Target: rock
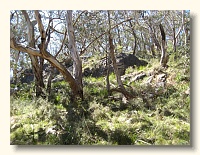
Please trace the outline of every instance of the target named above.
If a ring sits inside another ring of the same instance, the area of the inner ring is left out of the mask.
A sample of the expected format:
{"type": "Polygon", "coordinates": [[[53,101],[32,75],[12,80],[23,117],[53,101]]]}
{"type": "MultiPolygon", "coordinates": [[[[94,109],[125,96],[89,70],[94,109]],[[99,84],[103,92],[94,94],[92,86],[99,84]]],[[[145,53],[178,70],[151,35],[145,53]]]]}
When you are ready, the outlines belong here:
{"type": "Polygon", "coordinates": [[[190,95],[190,88],[188,88],[185,92],[186,95],[190,95]]]}
{"type": "Polygon", "coordinates": [[[83,76],[86,76],[87,77],[91,75],[92,73],[92,72],[89,67],[88,67],[84,69],[83,76]]]}
{"type": "MultiPolygon", "coordinates": [[[[30,68],[26,69],[22,72],[22,73],[20,77],[20,81],[22,84],[25,83],[29,84],[34,81],[34,77],[33,70],[30,68]]],[[[47,78],[50,73],[53,74],[54,77],[60,74],[60,73],[57,68],[55,68],[48,64],[44,64],[43,67],[43,72],[44,78],[47,78]]],[[[45,79],[44,80],[45,82],[45,79]]]]}
{"type": "Polygon", "coordinates": [[[27,83],[27,84],[31,83],[34,79],[34,77],[33,70],[29,68],[30,69],[25,69],[20,78],[20,82],[23,83],[27,83]]]}
{"type": "Polygon", "coordinates": [[[165,82],[167,77],[168,76],[164,73],[162,74],[157,75],[157,82],[165,82]]]}
{"type": "Polygon", "coordinates": [[[146,80],[145,84],[148,84],[146,85],[151,84],[152,81],[154,77],[153,75],[151,76],[146,80]]]}
{"type": "Polygon", "coordinates": [[[132,67],[136,66],[138,67],[141,66],[146,66],[148,63],[147,62],[143,60],[139,60],[135,55],[131,54],[126,55],[125,53],[121,53],[121,55],[120,53],[118,57],[117,55],[117,60],[119,58],[120,59],[119,62],[124,64],[125,69],[129,67],[130,66],[134,66],[132,67]]]}
{"type": "MultiPolygon", "coordinates": [[[[135,55],[131,54],[130,54],[121,53],[116,56],[116,60],[119,73],[121,76],[125,74],[126,69],[131,66],[133,67],[138,66],[136,67],[142,66],[146,66],[148,64],[147,62],[143,60],[139,60],[135,55]]],[[[102,59],[101,61],[100,59],[98,66],[91,68],[93,69],[87,68],[85,68],[83,74],[85,76],[91,76],[96,77],[105,76],[107,73],[107,66],[105,65],[106,59],[102,59]]],[[[110,73],[113,72],[114,72],[113,66],[111,65],[110,69],[110,73]]]]}
{"type": "Polygon", "coordinates": [[[146,73],[141,73],[137,75],[133,78],[134,79],[130,81],[134,81],[142,79],[145,77],[146,77],[146,73]]]}

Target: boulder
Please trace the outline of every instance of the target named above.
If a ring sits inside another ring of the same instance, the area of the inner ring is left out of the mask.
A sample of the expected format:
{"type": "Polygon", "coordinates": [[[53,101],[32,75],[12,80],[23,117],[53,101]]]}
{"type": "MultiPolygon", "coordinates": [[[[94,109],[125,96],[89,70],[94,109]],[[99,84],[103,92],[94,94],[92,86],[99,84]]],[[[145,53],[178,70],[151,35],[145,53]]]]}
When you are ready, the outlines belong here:
{"type": "Polygon", "coordinates": [[[34,77],[33,70],[29,68],[30,69],[25,69],[23,73],[22,73],[20,77],[20,81],[21,83],[25,83],[30,84],[34,79],[34,77]]]}
{"type": "Polygon", "coordinates": [[[134,67],[137,66],[137,67],[142,66],[146,66],[148,63],[146,61],[138,59],[135,55],[131,54],[127,54],[129,55],[122,53],[118,55],[117,58],[118,60],[119,58],[119,62],[124,64],[125,69],[129,67],[130,66],[134,67]]]}
{"type": "MultiPolygon", "coordinates": [[[[116,56],[116,60],[119,73],[121,76],[125,74],[126,69],[131,66],[134,68],[135,66],[139,67],[140,66],[146,66],[148,63],[146,61],[138,59],[135,55],[131,54],[130,54],[121,53],[116,56]]],[[[106,59],[102,59],[99,63],[98,67],[92,68],[85,68],[83,72],[83,75],[86,76],[91,76],[96,77],[105,76],[107,73],[107,68],[105,64],[106,64],[106,59]]],[[[110,73],[113,72],[114,72],[113,66],[111,65],[110,69],[110,73]]]]}
{"type": "MultiPolygon", "coordinates": [[[[27,68],[29,69],[26,69],[21,73],[20,80],[21,83],[25,83],[29,84],[34,81],[34,77],[33,70],[31,68],[27,68]]],[[[61,74],[60,73],[57,68],[52,67],[50,64],[44,64],[43,67],[43,73],[44,77],[48,78],[47,77],[47,75],[50,75],[48,74],[53,73],[54,77],[57,75],[61,74]]]]}

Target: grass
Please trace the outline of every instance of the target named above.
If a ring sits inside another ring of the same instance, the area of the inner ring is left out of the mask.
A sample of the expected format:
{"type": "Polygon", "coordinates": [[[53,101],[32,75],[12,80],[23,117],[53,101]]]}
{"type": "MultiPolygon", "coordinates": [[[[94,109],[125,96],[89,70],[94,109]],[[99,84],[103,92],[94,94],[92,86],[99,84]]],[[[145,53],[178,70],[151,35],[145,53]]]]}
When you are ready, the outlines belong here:
{"type": "MultiPolygon", "coordinates": [[[[28,89],[25,85],[17,96],[12,96],[10,105],[11,125],[10,129],[11,133],[10,138],[13,145],[65,145],[69,144],[88,145],[190,145],[190,96],[184,92],[190,87],[190,70],[188,57],[181,57],[174,62],[174,55],[171,55],[168,63],[169,67],[165,69],[160,68],[158,59],[151,59],[146,67],[134,68],[130,67],[126,70],[126,74],[133,75],[144,71],[148,76],[140,80],[130,82],[132,77],[122,79],[128,92],[135,91],[137,96],[130,100],[124,100],[123,96],[119,93],[115,92],[109,98],[106,87],[105,77],[96,78],[92,77],[84,77],[83,81],[84,85],[84,101],[77,101],[76,105],[71,103],[69,99],[69,89],[67,84],[63,81],[52,84],[53,96],[51,100],[40,98],[39,99],[30,94],[33,90],[28,89]],[[156,87],[156,77],[163,72],[167,74],[167,78],[165,87],[156,87]],[[155,76],[150,85],[144,84],[151,75],[155,76]]],[[[117,86],[115,74],[111,73],[109,77],[111,86],[117,86]]]]}

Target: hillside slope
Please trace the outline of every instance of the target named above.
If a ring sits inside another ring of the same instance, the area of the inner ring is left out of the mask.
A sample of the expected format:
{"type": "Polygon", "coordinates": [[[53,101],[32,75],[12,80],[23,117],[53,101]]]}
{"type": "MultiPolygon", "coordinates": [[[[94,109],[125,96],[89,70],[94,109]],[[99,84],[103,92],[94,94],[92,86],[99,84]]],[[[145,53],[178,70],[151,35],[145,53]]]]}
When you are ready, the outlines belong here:
{"type": "MultiPolygon", "coordinates": [[[[44,99],[42,98],[36,98],[33,94],[34,91],[31,85],[24,84],[21,88],[21,90],[11,97],[11,124],[10,128],[11,134],[11,145],[32,144],[37,145],[41,144],[48,145],[65,145],[69,144],[88,145],[190,145],[190,60],[189,56],[181,56],[177,59],[174,55],[170,55],[169,63],[167,68],[160,67],[158,59],[150,59],[147,66],[135,67],[128,67],[125,72],[121,77],[126,89],[131,93],[135,93],[135,98],[128,100],[119,92],[114,91],[109,96],[106,89],[106,76],[96,77],[88,76],[83,78],[84,88],[84,101],[79,101],[75,104],[72,104],[69,99],[69,93],[68,84],[64,81],[58,81],[53,84],[52,88],[53,92],[51,98],[44,99]]],[[[117,84],[114,72],[109,75],[111,90],[116,88],[117,84]]]]}

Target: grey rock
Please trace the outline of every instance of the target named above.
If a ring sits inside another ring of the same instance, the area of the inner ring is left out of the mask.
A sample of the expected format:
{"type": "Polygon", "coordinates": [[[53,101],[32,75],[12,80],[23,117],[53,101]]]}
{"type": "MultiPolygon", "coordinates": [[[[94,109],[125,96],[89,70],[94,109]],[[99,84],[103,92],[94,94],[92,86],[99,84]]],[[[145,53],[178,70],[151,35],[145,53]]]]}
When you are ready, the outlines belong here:
{"type": "Polygon", "coordinates": [[[157,76],[157,81],[160,82],[165,82],[167,77],[168,76],[164,73],[160,74],[157,76]]]}
{"type": "Polygon", "coordinates": [[[153,75],[151,76],[146,80],[145,84],[151,84],[152,81],[154,77],[153,75]]]}
{"type": "Polygon", "coordinates": [[[25,83],[30,84],[34,79],[34,77],[33,70],[29,68],[30,69],[25,69],[20,78],[20,82],[23,83],[25,83]]]}
{"type": "MultiPolygon", "coordinates": [[[[139,67],[140,66],[146,66],[148,64],[147,62],[143,60],[139,60],[135,55],[131,54],[130,54],[121,53],[116,56],[116,60],[119,73],[121,76],[125,74],[126,69],[131,66],[134,68],[135,66],[139,67]]],[[[98,67],[95,67],[91,69],[89,68],[85,68],[83,72],[83,75],[86,76],[91,76],[96,77],[105,76],[107,73],[107,69],[105,63],[106,65],[106,59],[103,59],[99,61],[99,63],[98,67]]],[[[113,72],[114,72],[113,66],[111,65],[110,69],[110,73],[113,72]]],[[[111,62],[110,62],[111,64],[113,63],[111,62]]]]}
{"type": "Polygon", "coordinates": [[[142,79],[145,77],[146,77],[146,73],[141,73],[137,75],[133,78],[132,82],[133,81],[134,81],[142,79]]]}

